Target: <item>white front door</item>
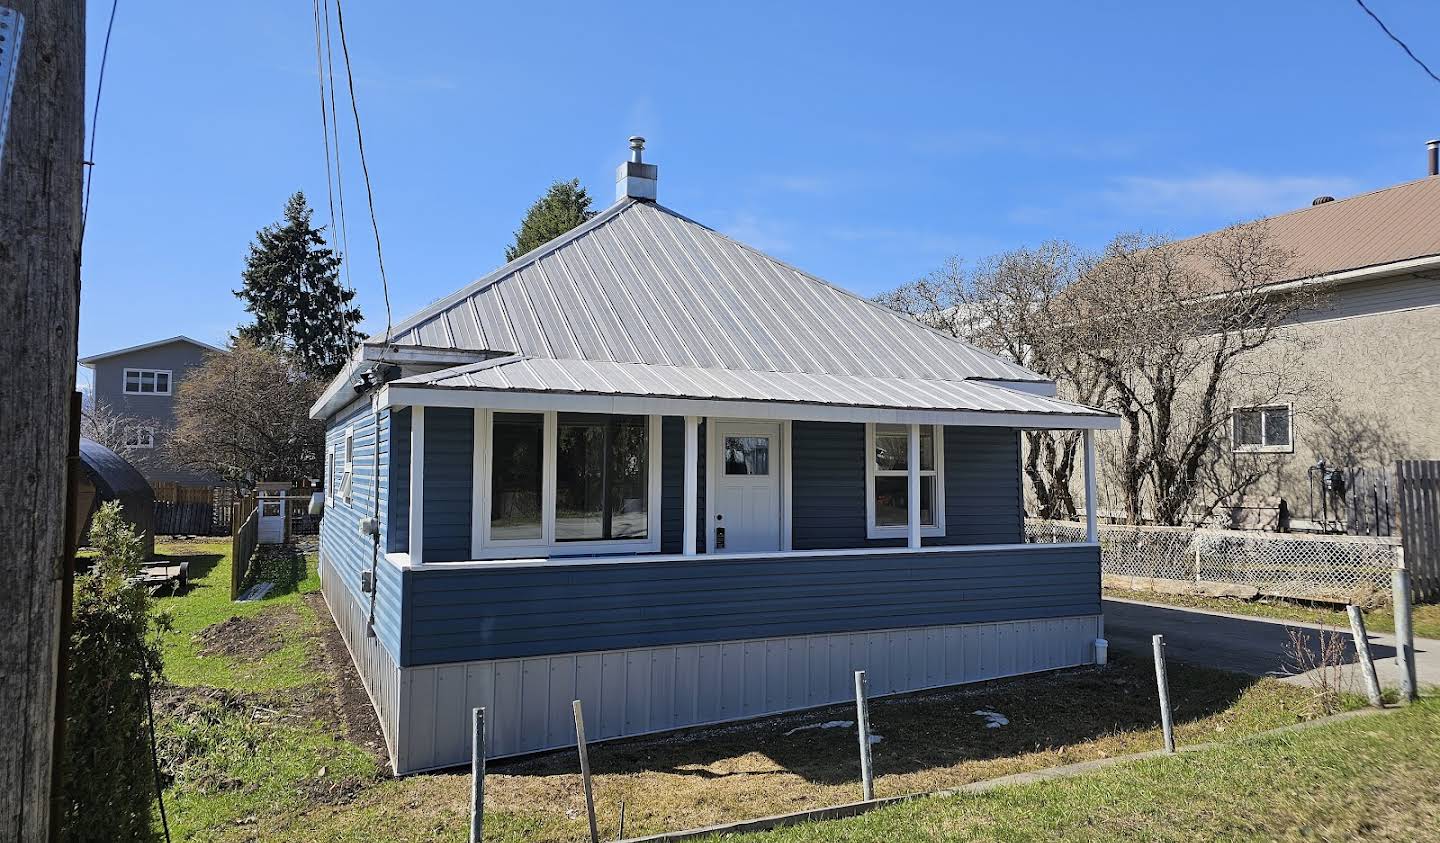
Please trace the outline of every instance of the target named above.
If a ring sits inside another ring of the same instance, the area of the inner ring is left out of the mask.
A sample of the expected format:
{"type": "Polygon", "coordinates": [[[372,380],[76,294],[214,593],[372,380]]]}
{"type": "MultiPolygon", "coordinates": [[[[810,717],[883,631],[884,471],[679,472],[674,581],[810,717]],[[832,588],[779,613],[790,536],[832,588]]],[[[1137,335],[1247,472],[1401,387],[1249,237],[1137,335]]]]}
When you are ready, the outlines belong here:
{"type": "Polygon", "coordinates": [[[718,553],[733,552],[776,551],[781,550],[781,447],[781,424],[772,422],[723,422],[716,422],[715,499],[712,512],[708,517],[714,549],[718,553]]]}
{"type": "Polygon", "coordinates": [[[285,535],[285,515],[286,501],[283,496],[271,496],[262,494],[257,503],[259,511],[258,520],[258,542],[264,544],[283,543],[285,535]]]}

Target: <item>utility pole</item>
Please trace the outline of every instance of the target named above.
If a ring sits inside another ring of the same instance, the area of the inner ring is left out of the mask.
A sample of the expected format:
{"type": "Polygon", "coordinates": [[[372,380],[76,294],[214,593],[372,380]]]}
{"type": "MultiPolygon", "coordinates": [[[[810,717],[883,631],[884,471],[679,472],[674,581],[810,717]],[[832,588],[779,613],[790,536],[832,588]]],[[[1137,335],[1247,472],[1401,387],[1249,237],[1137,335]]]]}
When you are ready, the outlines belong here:
{"type": "Polygon", "coordinates": [[[0,578],[0,712],[0,841],[45,841],[51,832],[50,796],[57,765],[54,752],[59,617],[65,553],[66,463],[77,350],[84,121],[85,0],[0,0],[23,18],[0,177],[0,387],[0,578]]]}

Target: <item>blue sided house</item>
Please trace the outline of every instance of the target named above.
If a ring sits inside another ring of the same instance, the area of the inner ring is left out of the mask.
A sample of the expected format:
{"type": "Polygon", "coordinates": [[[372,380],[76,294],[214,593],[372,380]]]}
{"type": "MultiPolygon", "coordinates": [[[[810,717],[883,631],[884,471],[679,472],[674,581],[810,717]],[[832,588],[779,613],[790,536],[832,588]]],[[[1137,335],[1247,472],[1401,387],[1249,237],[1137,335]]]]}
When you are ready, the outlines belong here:
{"type": "Polygon", "coordinates": [[[1038,545],[1024,543],[1020,430],[1086,430],[1086,479],[1094,484],[1090,431],[1119,426],[1110,413],[1058,399],[1046,378],[846,292],[656,203],[657,166],[642,161],[643,140],[636,137],[617,177],[617,202],[581,226],[429,306],[361,347],[312,409],[327,424],[327,500],[319,547],[324,593],[378,712],[397,775],[467,763],[471,708],[486,708],[491,756],[502,757],[574,745],[571,700],[583,700],[590,737],[610,739],[836,703],[853,697],[853,670],[866,669],[873,694],[890,694],[1091,663],[1102,631],[1099,555],[1093,524],[1084,544],[1038,545]]]}

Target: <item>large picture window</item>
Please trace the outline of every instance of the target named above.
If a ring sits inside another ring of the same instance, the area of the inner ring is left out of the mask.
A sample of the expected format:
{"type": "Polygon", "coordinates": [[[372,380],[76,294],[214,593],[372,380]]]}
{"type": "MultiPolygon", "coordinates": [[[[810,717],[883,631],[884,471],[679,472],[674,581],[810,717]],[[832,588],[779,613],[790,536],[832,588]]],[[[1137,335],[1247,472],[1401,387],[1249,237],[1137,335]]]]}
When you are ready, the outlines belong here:
{"type": "MultiPolygon", "coordinates": [[[[867,424],[867,508],[869,515],[866,534],[872,538],[898,537],[907,534],[909,514],[909,424],[867,424]]],[[[943,428],[923,424],[919,429],[920,521],[923,535],[944,535],[943,499],[943,428]]]]}
{"type": "Polygon", "coordinates": [[[488,511],[476,549],[479,558],[508,557],[518,552],[583,554],[658,549],[658,419],[646,416],[575,413],[524,413],[492,411],[478,428],[481,438],[478,444],[488,464],[477,498],[488,511]]]}
{"type": "Polygon", "coordinates": [[[561,542],[618,539],[645,539],[648,533],[648,419],[642,416],[603,416],[561,413],[558,418],[557,432],[555,538],[561,542]]]}
{"type": "Polygon", "coordinates": [[[132,369],[127,367],[123,374],[123,393],[128,394],[144,394],[167,395],[171,394],[171,370],[132,369]]]}

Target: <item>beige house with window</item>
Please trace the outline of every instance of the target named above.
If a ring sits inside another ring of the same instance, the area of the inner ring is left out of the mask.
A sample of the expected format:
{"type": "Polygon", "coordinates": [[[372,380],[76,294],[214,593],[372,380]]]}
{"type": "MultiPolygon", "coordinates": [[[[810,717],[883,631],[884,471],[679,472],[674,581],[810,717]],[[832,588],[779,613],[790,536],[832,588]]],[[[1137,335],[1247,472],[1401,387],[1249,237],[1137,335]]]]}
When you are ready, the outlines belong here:
{"type": "Polygon", "coordinates": [[[1276,245],[1295,254],[1291,275],[1275,285],[1276,292],[1320,284],[1325,293],[1323,305],[1296,318],[1286,334],[1298,365],[1286,368],[1290,382],[1279,384],[1277,400],[1264,405],[1233,408],[1229,446],[1237,453],[1254,453],[1274,462],[1275,472],[1245,503],[1263,510],[1284,498],[1297,519],[1303,519],[1316,482],[1310,470],[1322,458],[1332,467],[1352,466],[1378,468],[1399,459],[1440,459],[1440,248],[1440,177],[1435,174],[1437,141],[1430,142],[1430,176],[1350,198],[1318,197],[1311,206],[1266,220],[1276,245]]]}

